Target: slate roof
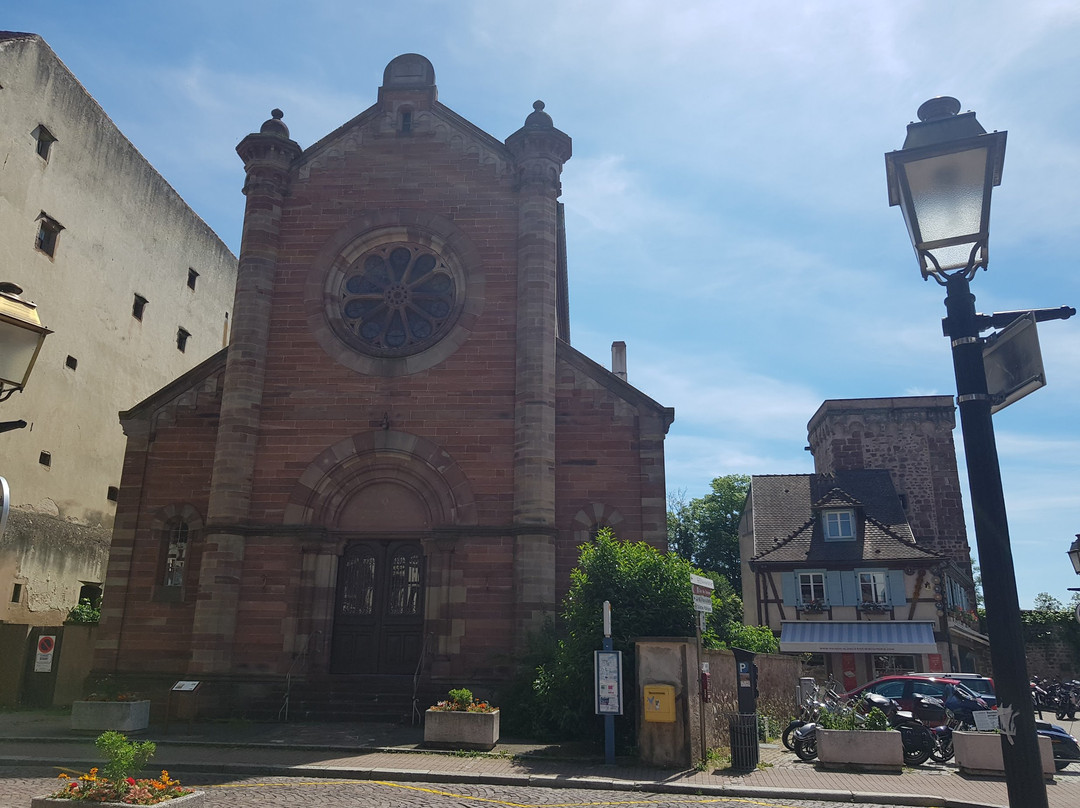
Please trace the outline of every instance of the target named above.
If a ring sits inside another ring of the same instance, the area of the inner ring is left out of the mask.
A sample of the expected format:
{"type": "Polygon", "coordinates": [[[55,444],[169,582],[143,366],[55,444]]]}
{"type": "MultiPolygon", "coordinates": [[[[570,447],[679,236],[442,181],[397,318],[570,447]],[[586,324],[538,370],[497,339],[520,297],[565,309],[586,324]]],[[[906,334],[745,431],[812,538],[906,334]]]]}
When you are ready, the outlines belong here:
{"type": "Polygon", "coordinates": [[[754,547],[752,563],[843,565],[864,562],[925,561],[942,559],[939,554],[917,545],[888,470],[848,470],[830,474],[752,476],[750,492],[752,510],[754,547]],[[855,508],[859,527],[855,541],[825,542],[819,512],[830,508],[855,508]]]}

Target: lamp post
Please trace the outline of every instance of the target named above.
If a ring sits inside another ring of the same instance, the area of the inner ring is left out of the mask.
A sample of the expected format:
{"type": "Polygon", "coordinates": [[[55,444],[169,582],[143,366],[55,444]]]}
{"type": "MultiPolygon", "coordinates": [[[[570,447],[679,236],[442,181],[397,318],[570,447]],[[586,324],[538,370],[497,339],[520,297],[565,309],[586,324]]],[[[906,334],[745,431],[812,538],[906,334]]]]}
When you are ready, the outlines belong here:
{"type": "MultiPolygon", "coordinates": [[[[52,331],[42,325],[34,304],[21,299],[22,289],[14,283],[1,282],[0,287],[0,402],[5,401],[14,393],[24,389],[45,338],[52,331]]],[[[0,432],[25,427],[25,421],[0,422],[0,432]]]]}
{"type": "Polygon", "coordinates": [[[976,538],[979,553],[1001,731],[1002,750],[1010,805],[1043,808],[1048,804],[1038,745],[1023,644],[1020,610],[988,390],[979,333],[989,326],[977,312],[968,282],[988,263],[989,210],[992,188],[1000,184],[1006,141],[1006,132],[986,133],[971,111],[959,115],[960,104],[955,98],[943,97],[928,101],[918,110],[919,122],[909,124],[903,149],[885,154],[890,206],[900,204],[924,280],[931,277],[947,289],[945,331],[951,343],[976,538]]]}

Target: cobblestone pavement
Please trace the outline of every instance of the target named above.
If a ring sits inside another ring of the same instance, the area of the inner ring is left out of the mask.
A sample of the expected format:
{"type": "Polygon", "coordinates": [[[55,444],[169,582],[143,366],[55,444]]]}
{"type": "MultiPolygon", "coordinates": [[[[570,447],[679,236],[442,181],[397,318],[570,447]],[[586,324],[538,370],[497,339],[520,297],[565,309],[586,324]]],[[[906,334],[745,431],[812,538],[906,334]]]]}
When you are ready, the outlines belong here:
{"type": "MultiPolygon", "coordinates": [[[[207,790],[206,808],[407,808],[600,808],[691,808],[696,805],[718,808],[837,808],[839,803],[785,799],[714,797],[702,795],[676,795],[626,791],[486,785],[444,784],[278,777],[234,779],[222,776],[201,776],[193,774],[183,778],[183,784],[207,790]]],[[[0,773],[0,808],[28,808],[31,797],[47,793],[57,786],[52,770],[41,768],[6,769],[0,773]]],[[[891,808],[888,804],[860,802],[861,808],[891,808]]]]}

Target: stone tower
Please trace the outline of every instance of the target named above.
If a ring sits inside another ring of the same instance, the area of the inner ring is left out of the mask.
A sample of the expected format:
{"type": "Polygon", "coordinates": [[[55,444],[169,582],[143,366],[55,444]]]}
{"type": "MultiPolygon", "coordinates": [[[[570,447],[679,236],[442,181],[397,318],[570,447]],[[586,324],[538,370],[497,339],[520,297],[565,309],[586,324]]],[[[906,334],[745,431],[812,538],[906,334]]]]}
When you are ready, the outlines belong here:
{"type": "Polygon", "coordinates": [[[891,398],[831,400],[824,402],[808,423],[808,438],[817,474],[857,469],[888,469],[899,494],[916,540],[922,546],[945,555],[970,571],[970,549],[967,538],[953,433],[955,426],[955,408],[951,395],[891,398]]]}

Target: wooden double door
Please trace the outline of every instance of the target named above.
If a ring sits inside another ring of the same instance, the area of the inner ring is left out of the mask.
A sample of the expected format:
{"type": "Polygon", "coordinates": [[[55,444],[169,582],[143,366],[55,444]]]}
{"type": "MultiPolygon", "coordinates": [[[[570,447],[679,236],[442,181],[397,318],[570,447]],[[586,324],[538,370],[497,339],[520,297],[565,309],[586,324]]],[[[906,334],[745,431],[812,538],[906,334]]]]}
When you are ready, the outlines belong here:
{"type": "Polygon", "coordinates": [[[421,545],[415,542],[387,541],[365,541],[348,544],[339,563],[330,667],[330,673],[400,675],[413,673],[421,658],[423,643],[424,560],[421,545]]]}

